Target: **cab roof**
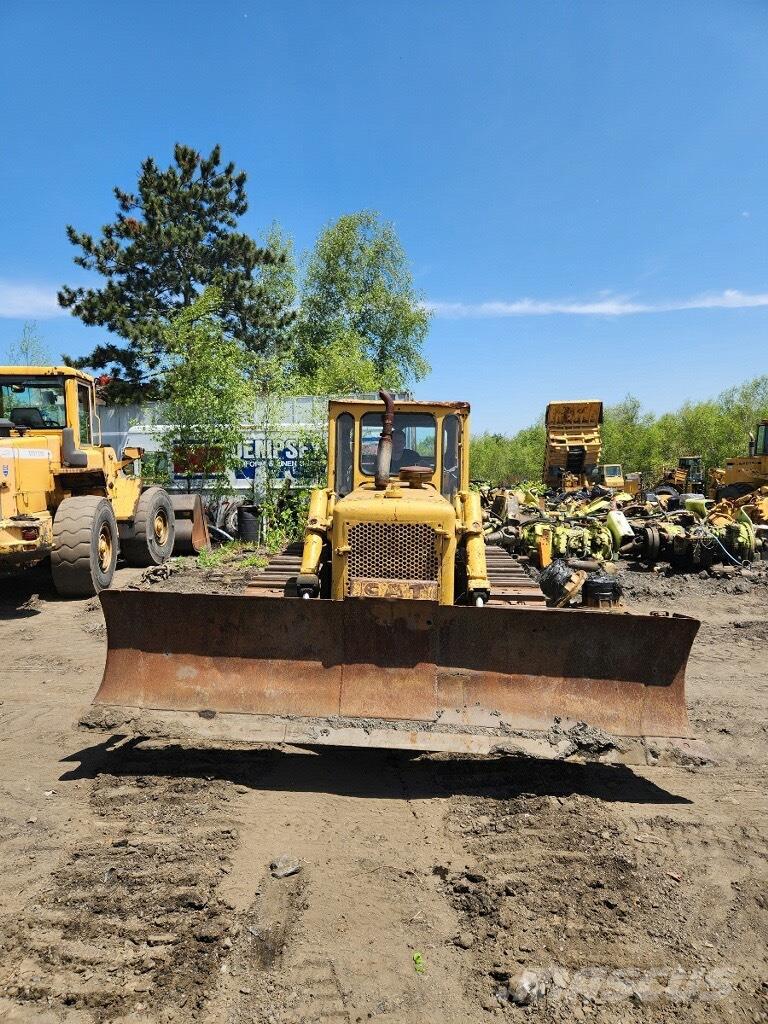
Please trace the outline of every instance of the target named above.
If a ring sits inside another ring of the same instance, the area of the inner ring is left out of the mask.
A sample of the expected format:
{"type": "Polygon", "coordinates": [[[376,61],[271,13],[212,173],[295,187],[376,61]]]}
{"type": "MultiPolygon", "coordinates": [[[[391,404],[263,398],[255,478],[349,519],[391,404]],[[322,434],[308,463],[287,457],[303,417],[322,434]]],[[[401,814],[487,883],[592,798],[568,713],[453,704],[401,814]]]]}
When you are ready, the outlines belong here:
{"type": "MultiPolygon", "coordinates": [[[[395,399],[394,404],[395,412],[413,412],[437,410],[445,410],[456,412],[468,413],[470,409],[469,403],[461,401],[433,401],[399,400],[395,399]]],[[[383,411],[384,403],[380,400],[348,399],[329,399],[329,412],[339,412],[347,409],[351,411],[383,411]]]]}
{"type": "Polygon", "coordinates": [[[65,366],[0,366],[0,377],[7,376],[16,376],[69,377],[92,383],[93,377],[76,368],[65,366]]]}

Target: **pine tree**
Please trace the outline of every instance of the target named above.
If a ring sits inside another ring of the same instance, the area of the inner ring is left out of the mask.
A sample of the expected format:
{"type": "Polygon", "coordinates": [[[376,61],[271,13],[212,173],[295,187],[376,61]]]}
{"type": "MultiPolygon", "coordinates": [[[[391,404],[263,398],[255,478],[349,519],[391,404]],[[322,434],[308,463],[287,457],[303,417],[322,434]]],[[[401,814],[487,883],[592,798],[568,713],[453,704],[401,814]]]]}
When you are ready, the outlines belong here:
{"type": "Polygon", "coordinates": [[[111,379],[107,394],[114,402],[162,394],[162,376],[167,364],[167,325],[179,310],[189,306],[210,286],[221,296],[220,318],[225,335],[253,355],[272,352],[283,344],[294,315],[281,290],[273,287],[274,272],[286,259],[286,254],[266,244],[262,246],[236,228],[240,217],[247,211],[246,175],[231,162],[222,166],[218,144],[207,158],[188,146],[176,144],[173,163],[162,171],[151,156],[142,163],[136,193],[114,188],[118,209],[114,222],[103,226],[100,238],[67,226],[68,240],[81,251],[73,262],[106,278],[103,286],[95,288],[61,288],[58,302],[87,324],[105,327],[119,338],[96,346],[88,356],[66,361],[74,366],[109,370],[111,379]]]}

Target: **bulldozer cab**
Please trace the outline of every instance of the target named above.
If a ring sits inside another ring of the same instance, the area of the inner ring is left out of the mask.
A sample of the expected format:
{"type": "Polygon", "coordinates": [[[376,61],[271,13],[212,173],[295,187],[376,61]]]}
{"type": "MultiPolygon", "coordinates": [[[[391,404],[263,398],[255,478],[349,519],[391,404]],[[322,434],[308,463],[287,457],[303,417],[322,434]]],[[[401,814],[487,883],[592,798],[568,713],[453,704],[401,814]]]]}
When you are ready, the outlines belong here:
{"type": "MultiPolygon", "coordinates": [[[[467,490],[469,486],[468,434],[469,426],[469,405],[463,402],[427,403],[412,401],[395,401],[394,408],[390,478],[397,479],[404,468],[421,467],[423,481],[432,485],[437,492],[450,501],[459,490],[467,490]]],[[[382,432],[384,414],[381,402],[350,400],[329,402],[328,461],[328,489],[341,498],[358,488],[372,489],[375,485],[376,463],[379,439],[382,432]]]]}

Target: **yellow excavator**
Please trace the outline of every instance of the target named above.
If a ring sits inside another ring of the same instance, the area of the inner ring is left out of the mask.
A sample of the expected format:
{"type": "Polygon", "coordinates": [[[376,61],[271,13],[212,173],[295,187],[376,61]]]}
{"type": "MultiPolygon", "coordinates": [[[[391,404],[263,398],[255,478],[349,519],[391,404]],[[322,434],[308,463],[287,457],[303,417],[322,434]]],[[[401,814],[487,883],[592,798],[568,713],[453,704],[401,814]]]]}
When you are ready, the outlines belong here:
{"type": "Polygon", "coordinates": [[[103,680],[86,724],[141,734],[271,743],[324,744],[468,752],[507,751],[558,757],[583,756],[628,763],[654,763],[667,750],[687,749],[692,742],[684,698],[685,667],[699,623],[688,617],[546,607],[542,592],[513,556],[484,544],[480,495],[469,486],[469,407],[466,403],[397,401],[384,390],[379,401],[331,401],[329,411],[327,485],[312,492],[303,547],[274,558],[255,587],[240,596],[117,590],[101,594],[108,632],[108,654],[103,680]]]}

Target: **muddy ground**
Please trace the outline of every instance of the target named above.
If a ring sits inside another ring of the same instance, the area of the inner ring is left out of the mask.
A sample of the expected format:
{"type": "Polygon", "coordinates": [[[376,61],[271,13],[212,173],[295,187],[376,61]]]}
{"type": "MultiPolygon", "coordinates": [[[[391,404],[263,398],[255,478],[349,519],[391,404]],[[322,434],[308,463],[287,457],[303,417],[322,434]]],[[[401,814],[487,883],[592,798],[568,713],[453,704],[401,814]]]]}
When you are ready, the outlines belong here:
{"type": "MultiPolygon", "coordinates": [[[[768,1021],[768,873],[766,835],[768,721],[768,571],[752,576],[717,579],[626,572],[623,577],[632,607],[681,611],[702,618],[689,669],[690,718],[717,758],[713,765],[640,769],[493,758],[422,757],[369,751],[191,748],[84,732],[75,725],[100,680],[106,637],[97,601],[58,601],[42,572],[0,585],[0,909],[0,1021],[159,1022],[196,1020],[208,1024],[328,1022],[478,1022],[491,1020],[687,1022],[768,1021]],[[276,879],[269,864],[282,855],[301,869],[276,879]]],[[[137,571],[121,570],[117,584],[236,592],[255,570],[191,569],[139,584],[137,571]]]]}

